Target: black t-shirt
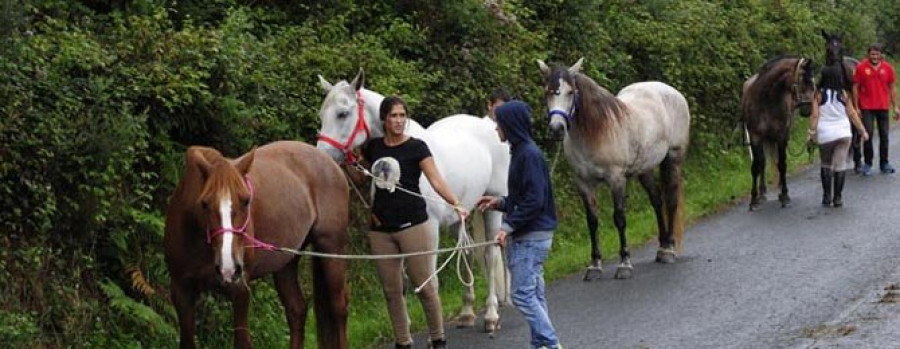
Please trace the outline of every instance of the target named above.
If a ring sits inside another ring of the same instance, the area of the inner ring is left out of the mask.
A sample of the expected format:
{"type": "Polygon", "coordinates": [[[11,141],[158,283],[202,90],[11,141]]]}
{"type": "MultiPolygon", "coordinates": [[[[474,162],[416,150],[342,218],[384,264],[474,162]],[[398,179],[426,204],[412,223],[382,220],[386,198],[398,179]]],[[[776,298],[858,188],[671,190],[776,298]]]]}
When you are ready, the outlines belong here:
{"type": "MultiPolygon", "coordinates": [[[[424,199],[398,189],[392,193],[385,189],[376,188],[372,211],[378,221],[372,223],[371,229],[376,231],[389,232],[395,232],[423,222],[427,220],[426,204],[424,199]]],[[[373,164],[379,159],[389,157],[396,159],[400,167],[400,176],[398,186],[416,193],[420,193],[419,182],[422,172],[419,164],[422,160],[432,156],[425,142],[419,139],[411,137],[408,140],[396,146],[390,147],[385,144],[383,138],[373,138],[367,145],[363,152],[364,158],[373,164]]]]}

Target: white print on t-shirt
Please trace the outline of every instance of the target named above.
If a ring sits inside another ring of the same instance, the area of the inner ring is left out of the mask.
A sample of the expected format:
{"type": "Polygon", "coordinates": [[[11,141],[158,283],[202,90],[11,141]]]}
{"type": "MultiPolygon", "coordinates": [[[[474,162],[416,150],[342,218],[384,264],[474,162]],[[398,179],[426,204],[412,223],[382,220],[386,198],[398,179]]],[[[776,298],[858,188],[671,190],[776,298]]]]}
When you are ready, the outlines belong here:
{"type": "Polygon", "coordinates": [[[378,188],[385,189],[392,193],[393,193],[397,186],[401,175],[401,171],[399,163],[394,157],[384,157],[377,160],[372,166],[372,173],[374,177],[374,183],[378,188]]]}

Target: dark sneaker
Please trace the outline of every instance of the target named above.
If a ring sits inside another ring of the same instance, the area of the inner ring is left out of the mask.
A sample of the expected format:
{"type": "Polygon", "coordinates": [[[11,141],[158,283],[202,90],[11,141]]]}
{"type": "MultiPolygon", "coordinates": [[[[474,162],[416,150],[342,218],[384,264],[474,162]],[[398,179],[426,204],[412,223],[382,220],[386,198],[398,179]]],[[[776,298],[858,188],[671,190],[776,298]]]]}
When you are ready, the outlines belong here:
{"type": "Polygon", "coordinates": [[[861,169],[860,173],[864,176],[869,176],[871,173],[871,166],[872,165],[864,164],[861,169]]]}
{"type": "Polygon", "coordinates": [[[895,169],[888,163],[884,163],[886,164],[882,164],[880,169],[882,173],[886,174],[890,174],[895,173],[895,169]]]}

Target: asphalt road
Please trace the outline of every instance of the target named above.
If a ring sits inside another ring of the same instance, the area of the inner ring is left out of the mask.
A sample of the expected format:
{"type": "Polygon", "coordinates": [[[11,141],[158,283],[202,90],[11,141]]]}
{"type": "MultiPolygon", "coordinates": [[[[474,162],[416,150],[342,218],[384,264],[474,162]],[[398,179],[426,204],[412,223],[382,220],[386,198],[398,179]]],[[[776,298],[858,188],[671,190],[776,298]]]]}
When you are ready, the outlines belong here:
{"type": "MultiPolygon", "coordinates": [[[[605,263],[606,269],[600,281],[583,282],[579,273],[548,285],[547,297],[552,319],[562,343],[567,349],[582,348],[900,348],[900,293],[886,290],[900,284],[900,174],[882,175],[876,171],[871,177],[848,176],[844,197],[845,207],[837,209],[820,207],[821,189],[816,165],[788,179],[793,200],[792,207],[782,209],[772,193],[759,211],[748,212],[746,198],[721,214],[701,220],[688,228],[684,253],[673,266],[654,263],[656,243],[633,249],[634,277],[629,280],[613,280],[614,261],[605,263]]],[[[529,348],[529,328],[515,309],[507,306],[503,311],[502,327],[493,339],[475,329],[458,329],[447,323],[448,344],[453,348],[529,348]]],[[[900,164],[900,148],[892,145],[891,153],[895,166],[900,164]]],[[[425,337],[421,334],[416,336],[417,347],[424,347],[425,337]]],[[[900,133],[892,132],[891,138],[898,144],[900,133]]],[[[734,180],[749,180],[749,174],[734,180]]]]}

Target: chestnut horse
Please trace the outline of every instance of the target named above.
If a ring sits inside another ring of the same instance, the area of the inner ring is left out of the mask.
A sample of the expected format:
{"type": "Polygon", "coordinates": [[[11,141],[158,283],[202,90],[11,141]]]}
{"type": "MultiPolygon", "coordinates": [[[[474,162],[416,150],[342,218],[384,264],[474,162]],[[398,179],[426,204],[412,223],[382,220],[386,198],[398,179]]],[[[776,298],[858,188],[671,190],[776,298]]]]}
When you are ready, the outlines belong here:
{"type": "MultiPolygon", "coordinates": [[[[298,250],[311,245],[315,251],[340,254],[348,244],[349,204],[349,188],[340,168],[328,156],[306,143],[283,141],[269,144],[253,150],[237,159],[227,159],[213,148],[191,147],[186,152],[184,174],[168,204],[164,239],[166,260],[171,279],[171,296],[178,316],[181,348],[195,348],[195,308],[199,293],[212,289],[222,291],[231,299],[234,314],[233,323],[234,348],[252,347],[247,321],[250,299],[249,281],[273,273],[277,292],[287,315],[291,348],[303,348],[307,304],[300,288],[298,274],[299,256],[270,250],[271,245],[298,250]]],[[[340,259],[312,259],[314,298],[320,348],[347,348],[346,326],[348,297],[345,278],[346,263],[340,259]]]]}

